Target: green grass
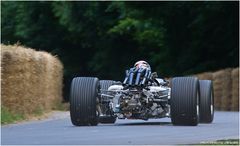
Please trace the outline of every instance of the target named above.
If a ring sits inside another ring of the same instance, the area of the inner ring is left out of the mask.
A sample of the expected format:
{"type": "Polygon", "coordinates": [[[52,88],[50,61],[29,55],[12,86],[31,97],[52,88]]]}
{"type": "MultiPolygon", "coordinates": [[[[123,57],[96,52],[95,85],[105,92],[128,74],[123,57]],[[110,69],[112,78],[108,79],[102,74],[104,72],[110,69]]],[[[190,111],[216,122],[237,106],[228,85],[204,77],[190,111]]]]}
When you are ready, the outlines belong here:
{"type": "Polygon", "coordinates": [[[13,122],[25,119],[23,115],[19,114],[14,114],[8,111],[7,108],[3,107],[1,107],[1,124],[6,124],[15,123],[13,122]]]}
{"type": "MultiPolygon", "coordinates": [[[[19,121],[27,120],[32,118],[33,117],[39,117],[43,115],[45,115],[43,114],[50,111],[45,111],[41,106],[37,107],[36,107],[34,111],[32,111],[32,113],[28,115],[25,115],[17,113],[13,113],[9,111],[6,107],[2,106],[1,107],[1,124],[9,124],[19,121]]],[[[66,111],[69,109],[69,105],[65,103],[59,103],[57,104],[56,104],[54,108],[51,110],[55,110],[66,111]]]]}

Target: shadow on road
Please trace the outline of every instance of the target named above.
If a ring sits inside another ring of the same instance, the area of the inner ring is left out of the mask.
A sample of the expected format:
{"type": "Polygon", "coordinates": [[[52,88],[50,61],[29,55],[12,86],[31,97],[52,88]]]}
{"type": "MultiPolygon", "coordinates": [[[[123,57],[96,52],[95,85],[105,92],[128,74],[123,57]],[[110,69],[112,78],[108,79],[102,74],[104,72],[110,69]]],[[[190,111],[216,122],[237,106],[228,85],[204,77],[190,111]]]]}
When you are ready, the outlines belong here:
{"type": "Polygon", "coordinates": [[[118,123],[114,125],[119,126],[140,126],[143,125],[141,126],[150,125],[172,125],[172,123],[170,122],[138,122],[136,123],[118,123]]]}

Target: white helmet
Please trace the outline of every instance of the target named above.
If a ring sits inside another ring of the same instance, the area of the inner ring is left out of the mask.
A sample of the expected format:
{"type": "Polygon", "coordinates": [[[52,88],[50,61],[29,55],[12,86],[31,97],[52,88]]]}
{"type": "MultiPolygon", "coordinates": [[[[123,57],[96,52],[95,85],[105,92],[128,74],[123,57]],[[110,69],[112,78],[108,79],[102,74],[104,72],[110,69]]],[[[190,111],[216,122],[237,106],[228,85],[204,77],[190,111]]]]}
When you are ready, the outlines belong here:
{"type": "Polygon", "coordinates": [[[145,61],[141,60],[142,61],[137,61],[134,65],[135,68],[147,68],[151,69],[149,64],[145,61]]]}

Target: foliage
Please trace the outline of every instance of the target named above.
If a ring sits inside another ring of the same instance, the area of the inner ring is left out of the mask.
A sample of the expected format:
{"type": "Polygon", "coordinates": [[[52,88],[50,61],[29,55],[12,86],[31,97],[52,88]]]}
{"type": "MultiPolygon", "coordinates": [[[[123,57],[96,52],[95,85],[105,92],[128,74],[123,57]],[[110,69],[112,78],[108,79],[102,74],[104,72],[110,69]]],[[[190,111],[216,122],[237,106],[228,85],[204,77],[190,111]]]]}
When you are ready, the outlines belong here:
{"type": "MultiPolygon", "coordinates": [[[[65,85],[66,91],[68,91],[71,80],[74,76],[96,76],[102,79],[107,79],[122,80],[124,77],[124,70],[130,67],[136,60],[145,60],[149,62],[154,70],[163,76],[172,76],[190,74],[206,71],[214,71],[222,68],[239,66],[238,62],[239,34],[239,7],[238,2],[223,2],[219,1],[213,2],[129,2],[118,1],[108,2],[89,1],[85,2],[68,2],[64,1],[52,2],[14,2],[2,1],[2,19],[1,23],[2,29],[1,37],[4,44],[12,44],[19,42],[29,47],[35,48],[39,50],[45,50],[59,56],[65,67],[65,85]]],[[[67,97],[68,92],[65,92],[67,97]]]]}

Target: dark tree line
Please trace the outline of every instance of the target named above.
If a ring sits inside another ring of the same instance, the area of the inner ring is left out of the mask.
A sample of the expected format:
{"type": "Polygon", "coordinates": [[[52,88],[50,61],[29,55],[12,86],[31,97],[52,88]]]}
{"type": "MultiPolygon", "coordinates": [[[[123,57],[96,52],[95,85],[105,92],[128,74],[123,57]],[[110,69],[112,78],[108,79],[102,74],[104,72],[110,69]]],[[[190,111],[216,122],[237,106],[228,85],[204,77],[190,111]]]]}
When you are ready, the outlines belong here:
{"type": "Polygon", "coordinates": [[[59,56],[64,65],[65,89],[67,95],[71,79],[75,76],[96,76],[102,79],[106,79],[123,80],[125,69],[131,67],[135,61],[144,59],[149,62],[154,70],[163,76],[173,76],[191,74],[207,71],[212,71],[223,68],[239,66],[238,58],[239,52],[239,2],[156,2],[49,2],[9,2],[5,1],[1,3],[1,33],[2,43],[7,44],[13,44],[17,42],[29,47],[47,51],[59,56]]]}

